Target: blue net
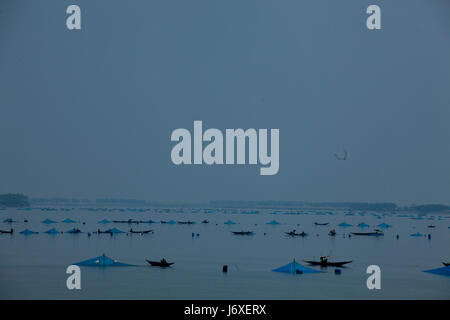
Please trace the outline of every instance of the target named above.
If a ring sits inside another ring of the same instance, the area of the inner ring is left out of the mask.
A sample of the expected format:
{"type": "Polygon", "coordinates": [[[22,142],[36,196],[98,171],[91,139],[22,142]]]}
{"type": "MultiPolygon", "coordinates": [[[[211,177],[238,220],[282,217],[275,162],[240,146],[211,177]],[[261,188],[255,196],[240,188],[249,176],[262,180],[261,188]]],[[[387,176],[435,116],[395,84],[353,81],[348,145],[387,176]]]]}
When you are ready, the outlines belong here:
{"type": "Polygon", "coordinates": [[[46,219],[40,222],[46,224],[52,224],[57,222],[50,219],[46,219]]]}
{"type": "Polygon", "coordinates": [[[43,233],[50,234],[54,234],[52,235],[56,234],[59,234],[60,232],[54,228],[51,229],[46,231],[43,233]]]}
{"type": "Polygon", "coordinates": [[[425,272],[435,274],[446,276],[450,276],[450,266],[445,266],[445,267],[434,269],[422,271],[425,272]]]}
{"type": "Polygon", "coordinates": [[[322,273],[322,271],[320,271],[310,268],[304,266],[294,261],[288,264],[272,270],[272,271],[276,272],[280,272],[293,274],[312,273],[322,273]]]}
{"type": "Polygon", "coordinates": [[[74,263],[75,265],[84,266],[98,266],[102,267],[111,266],[132,266],[131,264],[127,264],[119,262],[104,255],[97,257],[79,262],[78,263],[74,263]]]}

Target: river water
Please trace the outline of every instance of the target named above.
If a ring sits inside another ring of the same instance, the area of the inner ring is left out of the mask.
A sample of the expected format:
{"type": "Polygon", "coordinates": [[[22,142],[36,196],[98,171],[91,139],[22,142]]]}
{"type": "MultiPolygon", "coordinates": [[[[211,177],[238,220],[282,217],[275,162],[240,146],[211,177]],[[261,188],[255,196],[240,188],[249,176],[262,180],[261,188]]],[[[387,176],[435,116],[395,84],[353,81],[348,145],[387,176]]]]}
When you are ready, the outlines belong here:
{"type": "Polygon", "coordinates": [[[291,209],[266,209],[144,208],[57,208],[50,212],[42,208],[24,209],[8,209],[0,211],[0,230],[15,229],[14,234],[0,234],[0,299],[450,299],[450,278],[421,271],[442,267],[442,261],[450,261],[450,217],[435,215],[417,219],[414,214],[384,214],[373,212],[330,211],[291,209]],[[302,259],[317,259],[322,255],[329,255],[331,260],[353,260],[338,276],[332,268],[319,269],[324,273],[294,275],[270,271],[294,260],[305,265],[302,259]],[[81,267],[81,290],[68,290],[66,286],[67,266],[102,254],[135,267],[81,267]],[[369,290],[365,284],[369,275],[365,272],[369,265],[378,265],[381,269],[381,290],[369,290]],[[381,237],[348,236],[349,232],[374,230],[381,222],[391,225],[381,237]],[[123,233],[111,236],[107,234],[86,234],[100,229],[104,230],[113,227],[124,231],[153,229],[153,233],[143,235],[123,233]],[[176,263],[170,268],[150,267],[144,259],[159,260],[163,258],[176,263]],[[158,223],[123,224],[115,223],[99,224],[103,220],[153,220],[158,223]],[[54,228],[64,232],[77,227],[86,233],[49,235],[42,232],[54,228]],[[284,233],[294,229],[308,233],[306,237],[289,237],[284,233]],[[179,224],[160,224],[159,221],[196,221],[193,225],[179,224]],[[252,236],[233,235],[231,231],[254,231],[252,236]],[[26,236],[18,232],[28,228],[40,233],[26,236]],[[315,226],[313,222],[328,222],[329,226],[315,226]],[[333,227],[338,234],[331,238],[328,233],[333,227]],[[58,222],[53,224],[41,223],[47,218],[58,222]],[[222,273],[222,265],[228,265],[228,273],[222,273]],[[368,224],[368,228],[356,227],[361,222],[368,224]],[[76,223],[63,223],[66,218],[73,219],[76,223]],[[348,227],[337,226],[343,222],[353,225],[348,227]],[[18,221],[11,223],[2,222],[8,218],[18,221]],[[426,236],[413,237],[415,232],[426,236]],[[200,223],[205,219],[209,220],[208,224],[200,223]],[[227,220],[237,224],[226,225],[227,220]],[[274,220],[280,224],[267,224],[274,220]]]}

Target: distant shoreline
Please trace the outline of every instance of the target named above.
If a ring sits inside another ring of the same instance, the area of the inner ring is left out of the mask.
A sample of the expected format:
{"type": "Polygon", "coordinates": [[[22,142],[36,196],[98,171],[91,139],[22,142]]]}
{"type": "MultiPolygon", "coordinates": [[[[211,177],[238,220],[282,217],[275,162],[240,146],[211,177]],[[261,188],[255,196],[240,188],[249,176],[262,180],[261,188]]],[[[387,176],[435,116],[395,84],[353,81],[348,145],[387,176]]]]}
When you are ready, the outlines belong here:
{"type": "Polygon", "coordinates": [[[415,212],[422,215],[430,213],[450,214],[450,206],[441,204],[431,204],[404,206],[398,206],[397,204],[389,202],[317,202],[295,201],[256,201],[234,200],[217,200],[206,202],[191,203],[175,202],[151,202],[143,200],[125,199],[98,199],[94,200],[69,198],[32,198],[30,201],[25,195],[11,194],[6,195],[0,195],[0,199],[26,199],[27,201],[15,202],[13,201],[0,203],[0,208],[5,208],[9,207],[16,208],[56,206],[97,207],[108,207],[112,206],[117,207],[131,208],[154,207],[202,208],[247,209],[297,210],[303,210],[346,211],[350,212],[357,211],[372,211],[396,213],[415,212]]]}

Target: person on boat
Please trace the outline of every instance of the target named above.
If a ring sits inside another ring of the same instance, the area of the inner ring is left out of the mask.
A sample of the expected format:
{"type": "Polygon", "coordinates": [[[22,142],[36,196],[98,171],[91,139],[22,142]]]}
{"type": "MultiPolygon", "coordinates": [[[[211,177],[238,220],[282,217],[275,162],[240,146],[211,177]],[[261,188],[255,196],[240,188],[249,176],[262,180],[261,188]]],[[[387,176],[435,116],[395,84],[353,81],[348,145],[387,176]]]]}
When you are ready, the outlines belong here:
{"type": "Polygon", "coordinates": [[[164,257],[161,261],[162,264],[167,264],[167,262],[164,257]]]}
{"type": "Polygon", "coordinates": [[[320,258],[320,262],[323,264],[326,264],[328,260],[329,259],[325,256],[321,256],[320,258]]]}

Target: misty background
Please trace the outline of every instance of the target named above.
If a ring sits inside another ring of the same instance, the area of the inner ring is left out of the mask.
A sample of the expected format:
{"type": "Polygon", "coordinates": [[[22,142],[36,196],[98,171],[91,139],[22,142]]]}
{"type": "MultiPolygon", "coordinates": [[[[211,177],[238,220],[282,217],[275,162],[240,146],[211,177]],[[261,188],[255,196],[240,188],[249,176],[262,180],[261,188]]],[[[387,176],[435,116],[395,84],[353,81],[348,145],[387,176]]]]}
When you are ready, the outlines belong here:
{"type": "Polygon", "coordinates": [[[450,1],[354,1],[194,0],[123,1],[1,0],[0,8],[0,193],[21,192],[33,197],[123,197],[163,201],[198,201],[219,199],[337,201],[392,201],[400,204],[437,202],[450,204],[450,1]],[[202,120],[204,128],[280,128],[280,170],[276,176],[259,176],[259,166],[175,166],[170,159],[170,134],[176,127],[192,130],[193,120],[202,120]],[[66,7],[74,3],[81,7],[82,30],[69,31],[66,27],[66,7]],[[382,30],[371,31],[366,28],[366,7],[374,3],[381,7],[382,30]],[[348,152],[348,160],[337,161],[333,153],[342,154],[344,147],[348,152]]]}

